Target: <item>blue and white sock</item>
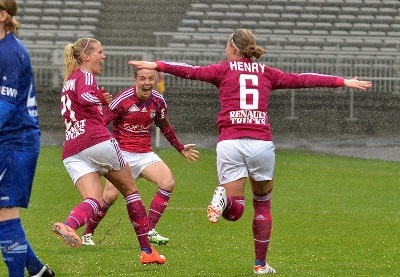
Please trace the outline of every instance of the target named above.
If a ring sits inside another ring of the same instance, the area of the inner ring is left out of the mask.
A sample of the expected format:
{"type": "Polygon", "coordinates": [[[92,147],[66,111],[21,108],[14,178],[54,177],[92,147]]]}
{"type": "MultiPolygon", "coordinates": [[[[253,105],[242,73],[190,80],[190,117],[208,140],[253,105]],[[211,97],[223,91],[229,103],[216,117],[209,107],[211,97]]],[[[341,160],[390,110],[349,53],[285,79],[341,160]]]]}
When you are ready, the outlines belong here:
{"type": "Polygon", "coordinates": [[[0,244],[3,260],[6,264],[8,268],[9,273],[9,277],[17,277],[24,276],[25,266],[27,255],[27,250],[28,246],[26,240],[25,234],[19,218],[16,219],[8,220],[0,222],[0,244]]]}

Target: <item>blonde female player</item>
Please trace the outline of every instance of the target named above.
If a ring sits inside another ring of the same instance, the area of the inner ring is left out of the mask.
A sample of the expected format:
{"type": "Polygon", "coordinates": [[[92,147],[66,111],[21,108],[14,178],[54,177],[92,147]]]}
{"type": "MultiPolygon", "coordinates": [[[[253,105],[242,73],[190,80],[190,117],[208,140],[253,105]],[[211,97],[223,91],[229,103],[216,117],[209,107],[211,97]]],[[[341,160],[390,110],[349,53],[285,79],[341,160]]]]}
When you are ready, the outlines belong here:
{"type": "Polygon", "coordinates": [[[256,45],[255,35],[246,29],[237,29],[227,40],[225,52],[228,60],[206,66],[191,66],[180,63],[132,61],[128,62],[140,68],[154,69],[188,79],[199,80],[211,83],[218,88],[221,107],[218,118],[219,137],[217,147],[217,167],[219,182],[207,211],[207,217],[211,223],[216,223],[221,215],[227,220],[232,221],[238,220],[243,214],[245,201],[244,197],[245,179],[249,177],[253,195],[254,214],[252,227],[255,249],[255,257],[254,274],[272,274],[277,272],[265,262],[270,238],[272,223],[270,208],[271,195],[275,163],[275,155],[268,117],[268,100],[271,90],[288,88],[293,89],[311,87],[339,87],[344,86],[364,90],[372,86],[370,82],[317,74],[297,74],[285,72],[254,61],[253,58],[258,58],[267,51],[256,45]]]}
{"type": "Polygon", "coordinates": [[[61,112],[64,118],[66,128],[62,154],[63,162],[83,200],[73,208],[64,223],[58,222],[54,224],[53,231],[68,245],[72,247],[79,247],[82,243],[80,236],[76,234],[75,230],[87,223],[88,219],[98,212],[101,208],[103,187],[101,181],[101,176],[112,182],[124,196],[129,217],[138,239],[141,250],[140,260],[142,264],[154,263],[163,264],[167,259],[163,256],[158,254],[156,250],[151,246],[148,237],[148,221],[145,208],[138,193],[137,188],[129,168],[124,159],[117,142],[113,139],[102,118],[102,106],[111,102],[111,95],[98,87],[94,76],[100,74],[102,70],[101,65],[105,58],[102,46],[98,40],[91,38],[80,38],[73,44],[68,44],[65,49],[65,76],[61,99],[61,112]]]}

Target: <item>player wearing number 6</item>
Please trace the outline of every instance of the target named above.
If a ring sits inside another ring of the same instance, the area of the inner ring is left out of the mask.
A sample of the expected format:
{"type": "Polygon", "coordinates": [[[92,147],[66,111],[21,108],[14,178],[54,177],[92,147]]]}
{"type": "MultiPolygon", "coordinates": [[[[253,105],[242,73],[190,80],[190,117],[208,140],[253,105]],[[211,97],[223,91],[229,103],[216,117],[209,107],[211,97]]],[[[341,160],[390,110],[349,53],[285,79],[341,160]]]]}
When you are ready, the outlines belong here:
{"type": "Polygon", "coordinates": [[[326,75],[308,73],[300,74],[285,72],[254,61],[253,58],[258,58],[267,51],[256,45],[255,35],[246,29],[237,29],[228,39],[226,46],[227,61],[223,61],[218,64],[211,64],[207,66],[191,66],[186,64],[157,61],[158,62],[132,61],[128,63],[141,68],[154,69],[188,79],[204,81],[213,84],[218,88],[221,107],[217,118],[219,133],[217,148],[217,166],[219,185],[215,190],[213,198],[207,210],[207,217],[211,223],[216,223],[220,216],[230,221],[236,221],[242,216],[245,204],[244,193],[246,177],[249,177],[253,195],[254,214],[252,227],[255,250],[255,257],[254,274],[272,274],[277,272],[265,262],[270,238],[272,223],[270,208],[271,194],[273,187],[273,183],[275,160],[275,152],[268,117],[268,99],[272,90],[281,89],[292,89],[316,87],[340,87],[344,86],[364,90],[371,86],[371,82],[326,75]]]}

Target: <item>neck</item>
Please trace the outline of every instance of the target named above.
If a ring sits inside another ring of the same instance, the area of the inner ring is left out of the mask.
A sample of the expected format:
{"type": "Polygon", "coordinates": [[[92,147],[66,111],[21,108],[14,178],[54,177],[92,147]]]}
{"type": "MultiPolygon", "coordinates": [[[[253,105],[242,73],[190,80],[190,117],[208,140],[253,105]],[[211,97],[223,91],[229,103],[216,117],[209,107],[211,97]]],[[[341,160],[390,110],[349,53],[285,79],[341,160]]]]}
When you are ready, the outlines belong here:
{"type": "Polygon", "coordinates": [[[0,27],[0,40],[2,40],[8,33],[4,31],[5,30],[0,27]]]}

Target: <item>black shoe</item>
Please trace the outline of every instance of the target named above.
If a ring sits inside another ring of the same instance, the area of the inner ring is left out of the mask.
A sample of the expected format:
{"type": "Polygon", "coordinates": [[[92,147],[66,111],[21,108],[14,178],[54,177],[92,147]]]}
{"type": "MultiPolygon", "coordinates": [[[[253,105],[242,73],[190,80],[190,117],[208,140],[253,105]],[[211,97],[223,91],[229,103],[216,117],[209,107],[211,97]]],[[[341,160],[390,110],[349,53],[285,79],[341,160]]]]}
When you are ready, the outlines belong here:
{"type": "Polygon", "coordinates": [[[44,265],[40,271],[35,275],[31,276],[32,277],[51,277],[55,276],[55,274],[51,268],[50,268],[46,265],[44,265]]]}

